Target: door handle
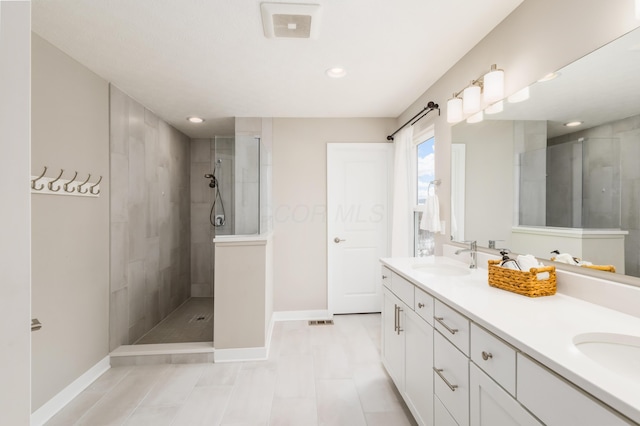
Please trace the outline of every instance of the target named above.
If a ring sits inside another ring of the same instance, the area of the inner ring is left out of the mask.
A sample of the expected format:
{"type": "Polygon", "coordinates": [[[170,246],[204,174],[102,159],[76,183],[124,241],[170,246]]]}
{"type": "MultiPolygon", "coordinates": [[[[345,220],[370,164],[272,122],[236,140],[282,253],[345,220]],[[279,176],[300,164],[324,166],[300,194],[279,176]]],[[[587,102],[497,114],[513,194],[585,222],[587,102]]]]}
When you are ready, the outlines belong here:
{"type": "Polygon", "coordinates": [[[345,239],[340,239],[339,237],[335,237],[333,241],[336,243],[338,243],[346,241],[345,239]]]}

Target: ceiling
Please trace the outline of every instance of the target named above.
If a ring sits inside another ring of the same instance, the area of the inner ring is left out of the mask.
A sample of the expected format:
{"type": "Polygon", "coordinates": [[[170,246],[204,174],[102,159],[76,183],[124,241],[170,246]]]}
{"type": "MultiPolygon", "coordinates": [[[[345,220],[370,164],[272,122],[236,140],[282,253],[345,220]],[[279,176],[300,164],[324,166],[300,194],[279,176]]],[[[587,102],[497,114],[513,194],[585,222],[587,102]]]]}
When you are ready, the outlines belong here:
{"type": "Polygon", "coordinates": [[[32,25],[33,31],[105,79],[111,82],[181,131],[193,138],[233,133],[233,117],[397,117],[429,87],[520,4],[523,0],[386,0],[319,0],[312,2],[322,5],[318,39],[265,38],[258,0],[32,0],[32,25]],[[333,66],[345,67],[347,74],[343,79],[329,79],[324,71],[333,66]],[[187,122],[185,117],[193,115],[204,117],[206,122],[197,126],[187,122]]]}

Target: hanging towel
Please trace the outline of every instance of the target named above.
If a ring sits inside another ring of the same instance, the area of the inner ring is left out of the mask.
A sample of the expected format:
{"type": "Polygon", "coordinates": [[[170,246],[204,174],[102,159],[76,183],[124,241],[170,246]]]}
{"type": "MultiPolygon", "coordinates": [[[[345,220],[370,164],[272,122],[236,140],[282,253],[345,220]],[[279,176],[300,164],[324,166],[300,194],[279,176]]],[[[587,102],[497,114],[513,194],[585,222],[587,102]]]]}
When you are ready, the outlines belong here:
{"type": "Polygon", "coordinates": [[[438,198],[436,194],[430,195],[427,196],[422,212],[422,215],[420,223],[420,229],[435,233],[441,233],[441,224],[439,214],[439,202],[438,198]]]}

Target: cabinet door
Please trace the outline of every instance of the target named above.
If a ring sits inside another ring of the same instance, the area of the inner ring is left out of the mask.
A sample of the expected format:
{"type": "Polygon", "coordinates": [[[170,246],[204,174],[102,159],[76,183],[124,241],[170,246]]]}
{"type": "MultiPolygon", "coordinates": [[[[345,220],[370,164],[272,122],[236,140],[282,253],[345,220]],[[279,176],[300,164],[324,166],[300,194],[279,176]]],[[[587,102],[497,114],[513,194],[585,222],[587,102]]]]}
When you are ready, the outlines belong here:
{"type": "Polygon", "coordinates": [[[404,390],[404,357],[405,351],[404,347],[405,343],[405,335],[404,331],[398,332],[398,323],[404,320],[403,316],[406,309],[402,302],[386,288],[383,289],[382,330],[382,361],[401,394],[404,390]]]}
{"type": "Polygon", "coordinates": [[[432,426],[433,422],[433,328],[414,312],[409,310],[404,317],[405,343],[405,399],[418,424],[432,426]]]}
{"type": "Polygon", "coordinates": [[[503,389],[487,375],[478,368],[475,364],[470,363],[470,426],[540,426],[543,425],[539,422],[503,389]]]}
{"type": "Polygon", "coordinates": [[[434,418],[435,426],[459,426],[440,400],[437,396],[434,396],[434,418]]]}

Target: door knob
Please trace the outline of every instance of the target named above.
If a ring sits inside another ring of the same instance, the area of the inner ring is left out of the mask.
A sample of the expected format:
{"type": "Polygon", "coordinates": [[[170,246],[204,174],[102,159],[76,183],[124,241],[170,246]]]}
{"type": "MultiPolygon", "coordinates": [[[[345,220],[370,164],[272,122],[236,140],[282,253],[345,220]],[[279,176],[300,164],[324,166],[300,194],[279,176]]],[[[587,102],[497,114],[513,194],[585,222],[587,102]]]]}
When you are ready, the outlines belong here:
{"type": "Polygon", "coordinates": [[[31,321],[31,331],[36,331],[41,329],[42,328],[42,324],[41,323],[37,318],[33,318],[31,321]]]}
{"type": "Polygon", "coordinates": [[[334,240],[335,243],[339,243],[345,241],[347,240],[341,239],[339,237],[335,237],[334,240]]]}

